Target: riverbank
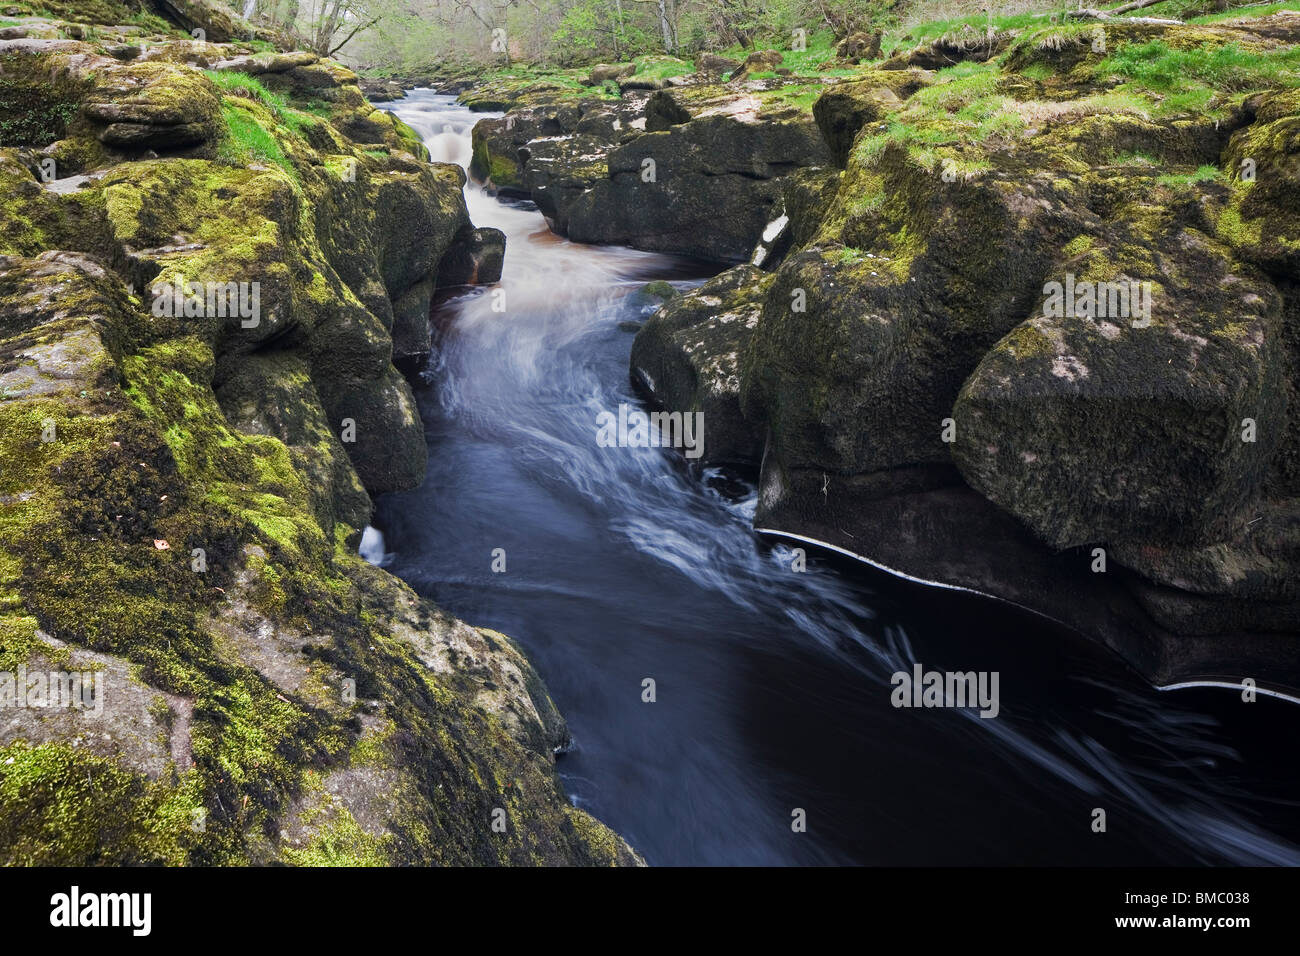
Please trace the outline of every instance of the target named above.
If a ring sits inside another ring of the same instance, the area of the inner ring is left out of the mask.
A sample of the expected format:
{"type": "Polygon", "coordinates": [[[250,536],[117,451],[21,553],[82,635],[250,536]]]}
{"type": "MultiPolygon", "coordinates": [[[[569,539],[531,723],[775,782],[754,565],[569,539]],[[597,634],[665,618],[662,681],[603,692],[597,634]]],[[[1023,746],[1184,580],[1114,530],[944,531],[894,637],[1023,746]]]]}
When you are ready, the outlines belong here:
{"type": "Polygon", "coordinates": [[[605,864],[638,862],[623,840],[564,798],[553,764],[569,733],[535,671],[508,637],[459,622],[356,554],[376,494],[419,485],[428,459],[413,393],[393,362],[428,358],[433,287],[490,273],[493,244],[468,221],[459,167],[431,164],[417,133],[367,102],[350,70],[309,53],[276,50],[269,40],[231,39],[226,20],[205,20],[206,39],[194,39],[185,23],[106,1],[93,14],[69,3],[59,16],[16,17],[2,28],[0,166],[4,224],[0,268],[0,671],[101,673],[103,692],[90,714],[71,700],[7,709],[0,725],[0,860],[9,864],[336,865],[605,864]]]}
{"type": "Polygon", "coordinates": [[[825,75],[789,53],[714,73],[694,62],[614,65],[580,76],[494,78],[459,99],[509,111],[475,125],[471,172],[499,194],[534,200],[557,232],[573,239],[692,254],[736,267],[702,290],[668,303],[637,337],[630,372],[655,402],[674,412],[709,416],[704,462],[762,468],[758,527],[793,540],[820,543],[915,579],[992,594],[1070,625],[1106,643],[1155,683],[1251,681],[1294,696],[1300,686],[1297,437],[1291,421],[1297,377],[1290,200],[1300,15],[1268,8],[1257,17],[1208,16],[1189,24],[1108,19],[1049,26],[1035,20],[996,22],[991,33],[941,32],[858,59],[842,76],[825,75]],[[1077,288],[1088,296],[1053,312],[1049,290],[1077,288]]]}

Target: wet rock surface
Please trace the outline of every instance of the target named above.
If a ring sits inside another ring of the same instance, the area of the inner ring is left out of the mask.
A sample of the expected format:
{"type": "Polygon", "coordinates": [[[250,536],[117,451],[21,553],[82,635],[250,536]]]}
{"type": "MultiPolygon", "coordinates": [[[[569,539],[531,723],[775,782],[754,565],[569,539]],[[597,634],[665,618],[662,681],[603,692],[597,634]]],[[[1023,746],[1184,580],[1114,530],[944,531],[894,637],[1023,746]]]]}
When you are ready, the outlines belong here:
{"type": "Polygon", "coordinates": [[[568,734],[536,673],[507,637],[456,621],[356,554],[376,493],[420,484],[428,453],[410,385],[393,364],[428,352],[430,301],[443,283],[489,281],[501,273],[502,236],[468,222],[459,167],[431,163],[417,133],[367,102],[352,71],[312,54],[257,50],[231,15],[199,0],[170,0],[156,9],[177,26],[206,30],[206,43],[175,33],[83,31],[84,40],[43,37],[40,23],[0,41],[6,96],[28,107],[0,145],[0,607],[0,671],[95,671],[105,680],[102,712],[24,711],[0,724],[0,857],[7,864],[301,864],[638,863],[628,844],[564,799],[552,761],[568,734]],[[507,813],[507,833],[492,831],[494,809],[507,813]],[[130,55],[117,40],[140,41],[130,55]]]}

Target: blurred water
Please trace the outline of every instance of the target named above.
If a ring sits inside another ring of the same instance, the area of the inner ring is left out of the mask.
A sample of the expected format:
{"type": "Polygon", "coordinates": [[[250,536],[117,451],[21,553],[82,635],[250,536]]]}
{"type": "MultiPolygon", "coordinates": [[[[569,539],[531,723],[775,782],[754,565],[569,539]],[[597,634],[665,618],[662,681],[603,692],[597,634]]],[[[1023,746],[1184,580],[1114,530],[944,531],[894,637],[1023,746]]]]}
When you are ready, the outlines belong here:
{"type": "MultiPolygon", "coordinates": [[[[1286,702],[1206,689],[1161,693],[1145,685],[1108,653],[1032,616],[967,594],[926,589],[860,567],[810,559],[807,573],[792,572],[790,550],[766,547],[750,532],[753,492],[715,471],[697,475],[664,450],[598,447],[596,417],[634,399],[626,370],[632,335],[619,325],[641,319],[646,308],[632,292],[651,277],[698,283],[701,270],[687,261],[618,248],[575,245],[553,235],[531,204],[499,202],[471,184],[466,197],[474,222],[506,231],[505,312],[495,312],[489,290],[476,289],[443,305],[438,350],[419,395],[430,451],[429,477],[419,490],[382,497],[366,552],[457,616],[511,634],[525,646],[570,724],[575,746],[557,764],[572,800],[611,824],[654,864],[993,864],[1300,863],[1295,740],[1300,711],[1286,702]],[[890,675],[918,661],[928,670],[999,671],[1002,712],[991,721],[957,709],[894,709],[890,675]],[[1107,813],[1106,833],[1091,831],[1094,807],[1107,813]],[[808,831],[792,832],[792,813],[805,811],[808,831]],[[506,573],[490,568],[497,548],[506,551],[506,573]],[[655,680],[656,702],[642,701],[644,679],[655,680]]],[[[473,116],[447,97],[417,90],[390,107],[422,134],[435,160],[468,164],[473,116]]]]}

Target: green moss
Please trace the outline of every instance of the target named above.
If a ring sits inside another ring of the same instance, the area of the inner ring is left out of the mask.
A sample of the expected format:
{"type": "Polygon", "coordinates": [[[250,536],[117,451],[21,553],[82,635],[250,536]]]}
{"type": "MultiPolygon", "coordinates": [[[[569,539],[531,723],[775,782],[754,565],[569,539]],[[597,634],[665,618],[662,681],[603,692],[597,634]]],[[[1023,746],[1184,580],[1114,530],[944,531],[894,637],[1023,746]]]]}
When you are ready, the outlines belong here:
{"type": "Polygon", "coordinates": [[[1072,259],[1084,254],[1093,248],[1095,241],[1094,237],[1085,234],[1076,237],[1064,246],[1063,253],[1067,258],[1072,259]]]}
{"type": "Polygon", "coordinates": [[[1022,324],[1006,336],[1002,345],[1008,348],[1017,360],[1039,357],[1048,357],[1056,354],[1057,349],[1049,337],[1030,324],[1022,324]]]}
{"type": "Polygon", "coordinates": [[[428,158],[427,150],[419,133],[394,114],[389,113],[394,128],[402,145],[410,152],[419,157],[426,159],[428,158]]]}
{"type": "Polygon", "coordinates": [[[29,6],[33,11],[77,22],[113,25],[132,22],[140,14],[137,5],[127,0],[42,0],[29,6]]]}
{"type": "MultiPolygon", "coordinates": [[[[383,288],[367,202],[390,210],[410,208],[451,237],[464,218],[454,173],[392,171],[373,184],[389,161],[246,79],[225,76],[223,159],[147,159],[115,165],[84,191],[56,198],[15,161],[7,164],[6,209],[24,253],[94,246],[105,266],[125,267],[122,249],[146,250],[159,275],[131,261],[131,282],[261,280],[265,321],[286,320],[277,346],[244,353],[221,322],[152,315],[146,288],[128,296],[121,275],[69,271],[35,279],[34,264],[1,290],[0,342],[12,352],[18,335],[84,348],[70,333],[99,335],[107,351],[57,395],[9,394],[0,407],[0,667],[48,654],[38,630],[70,645],[119,656],[150,686],[193,702],[188,738],[193,769],[158,782],[68,748],[11,746],[0,763],[0,861],[19,863],[240,863],[277,857],[286,814],[332,767],[378,767],[402,776],[392,796],[390,834],[371,838],[346,811],[320,819],[307,846],[282,852],[288,862],[585,862],[617,840],[593,822],[581,830],[570,821],[548,762],[519,744],[499,720],[468,704],[482,687],[464,673],[434,673],[416,653],[434,626],[430,610],[394,580],[360,561],[351,543],[370,503],[329,427],[318,389],[386,371],[387,332],[353,289],[371,296],[383,288]],[[356,709],[321,690],[339,674],[356,677],[359,695],[384,702],[388,723],[379,735],[362,736],[356,709]],[[301,639],[286,651],[290,669],[305,660],[310,675],[299,685],[272,682],[247,657],[301,639]],[[501,840],[476,826],[496,806],[506,807],[517,830],[501,840]],[[281,409],[246,399],[265,385],[286,396],[281,409]],[[335,520],[337,486],[349,494],[346,522],[335,520]],[[355,183],[330,171],[356,160],[355,183]],[[190,567],[195,548],[206,552],[206,572],[190,567]],[[57,425],[57,441],[40,440],[47,420],[57,425]],[[275,416],[271,434],[245,434],[275,416]],[[16,295],[46,302],[12,309],[16,295]],[[256,621],[254,639],[240,628],[256,621]]],[[[210,85],[192,71],[160,61],[130,68],[133,81],[161,84],[164,97],[190,84],[217,106],[210,85]]],[[[413,146],[409,129],[394,123],[381,139],[390,152],[413,146]]]]}
{"type": "Polygon", "coordinates": [[[990,167],[984,156],[973,155],[969,147],[981,144],[1014,140],[1027,125],[1015,99],[1000,92],[1002,83],[994,63],[964,63],[936,73],[936,82],[917,91],[901,109],[890,114],[884,125],[862,133],[854,145],[853,162],[865,167],[874,166],[890,143],[906,147],[915,160],[933,171],[947,170],[950,177],[967,180],[990,167]]]}
{"type": "Polygon", "coordinates": [[[794,83],[785,84],[774,90],[758,92],[757,97],[767,109],[777,106],[795,109],[810,114],[814,104],[828,88],[826,84],[818,82],[806,84],[794,83]]]}
{"type": "Polygon", "coordinates": [[[606,866],[614,866],[622,863],[625,852],[616,834],[587,813],[574,807],[566,807],[565,810],[570,824],[577,832],[592,856],[591,865],[606,866]]]}
{"type": "Polygon", "coordinates": [[[390,719],[386,721],[380,729],[362,736],[351,749],[348,766],[355,767],[363,767],[386,768],[392,766],[395,743],[395,735],[398,729],[396,723],[390,719]]]}
{"type": "Polygon", "coordinates": [[[113,762],[61,744],[44,744],[34,747],[21,742],[0,748],[0,862],[13,866],[184,864],[198,839],[194,823],[202,807],[190,778],[180,786],[158,783],[124,770],[113,762]]]}
{"type": "Polygon", "coordinates": [[[20,146],[43,147],[64,137],[85,96],[92,84],[87,81],[73,81],[62,71],[53,70],[45,58],[22,54],[6,54],[0,57],[0,146],[20,146]]]}
{"type": "Polygon", "coordinates": [[[506,185],[516,183],[517,179],[517,166],[504,157],[494,155],[491,159],[490,172],[493,183],[499,185],[506,185]]]}
{"type": "Polygon", "coordinates": [[[365,832],[347,810],[341,807],[334,807],[329,811],[321,810],[308,818],[308,822],[316,824],[312,837],[304,848],[285,848],[286,861],[295,865],[329,867],[379,867],[392,865],[386,848],[393,842],[391,836],[377,837],[365,832]],[[329,821],[319,823],[319,817],[329,812],[329,821]]]}
{"type": "Polygon", "coordinates": [[[222,110],[228,135],[221,145],[218,154],[220,160],[231,165],[248,165],[252,163],[273,163],[279,166],[295,180],[299,181],[299,174],[286,155],[281,144],[265,122],[241,98],[225,97],[222,110]]]}
{"type": "MultiPolygon", "coordinates": [[[[2,598],[6,611],[0,614],[0,671],[11,673],[28,660],[33,652],[43,646],[36,634],[38,623],[34,617],[26,614],[13,612],[22,605],[21,596],[15,591],[9,591],[2,598]]],[[[4,569],[5,558],[0,555],[0,572],[6,577],[11,577],[15,568],[4,569]]]]}
{"type": "Polygon", "coordinates": [[[1256,245],[1261,241],[1261,220],[1248,221],[1242,218],[1239,205],[1234,204],[1221,210],[1215,225],[1216,234],[1225,242],[1234,248],[1240,248],[1256,245]]]}

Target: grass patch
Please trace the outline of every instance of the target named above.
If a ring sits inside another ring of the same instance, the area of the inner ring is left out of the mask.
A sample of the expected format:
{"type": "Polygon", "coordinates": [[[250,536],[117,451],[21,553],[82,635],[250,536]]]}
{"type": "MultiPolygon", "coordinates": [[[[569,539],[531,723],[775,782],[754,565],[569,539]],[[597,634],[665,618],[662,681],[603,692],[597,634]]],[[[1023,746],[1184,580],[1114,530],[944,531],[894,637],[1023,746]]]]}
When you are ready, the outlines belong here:
{"type": "Polygon", "coordinates": [[[757,94],[757,98],[766,105],[791,107],[801,111],[811,113],[813,105],[822,94],[831,87],[823,83],[814,83],[810,84],[789,84],[770,91],[764,91],[757,94]]]}
{"type": "Polygon", "coordinates": [[[1139,11],[1134,11],[1134,16],[1144,15],[1180,19],[1188,23],[1210,24],[1237,19],[1246,19],[1267,16],[1282,10],[1296,10],[1300,8],[1293,0],[1286,2],[1253,3],[1231,6],[1227,9],[1205,12],[1209,5],[1203,0],[1167,0],[1139,11]]]}
{"type": "Polygon", "coordinates": [[[1230,43],[1219,46],[1204,45],[1185,49],[1173,49],[1160,39],[1144,43],[1123,45],[1096,67],[1098,76],[1126,79],[1140,87],[1159,92],[1187,91],[1189,81],[1205,85],[1217,90],[1238,92],[1274,85],[1293,86],[1300,82],[1300,47],[1291,47],[1276,51],[1256,52],[1230,43]]]}
{"type": "Polygon", "coordinates": [[[245,166],[255,163],[279,165],[296,182],[298,178],[297,172],[274,136],[264,128],[254,115],[227,99],[223,104],[223,112],[229,134],[219,148],[218,159],[230,165],[245,166]]]}
{"type": "Polygon", "coordinates": [[[1163,185],[1173,187],[1184,187],[1204,182],[1219,181],[1227,181],[1221,169],[1213,165],[1202,165],[1193,172],[1185,174],[1170,174],[1159,176],[1156,180],[1163,185]]]}
{"type": "Polygon", "coordinates": [[[640,78],[658,80],[663,80],[673,77],[687,75],[695,71],[693,62],[662,55],[647,55],[636,58],[633,62],[636,66],[635,77],[640,78]]]}
{"type": "Polygon", "coordinates": [[[990,17],[984,13],[975,12],[964,16],[912,24],[886,33],[882,40],[882,51],[887,55],[929,43],[948,35],[967,38],[973,34],[978,35],[986,34],[990,27],[996,32],[1017,31],[1044,25],[1054,19],[1053,14],[1045,12],[1022,12],[1001,16],[990,17]]]}
{"type": "Polygon", "coordinates": [[[287,99],[282,95],[269,89],[257,78],[245,73],[233,71],[221,71],[203,70],[204,74],[226,95],[244,96],[258,101],[267,107],[278,120],[283,119],[283,114],[288,108],[287,99]]]}
{"type": "MultiPolygon", "coordinates": [[[[332,109],[329,104],[319,101],[291,106],[286,96],[268,88],[256,77],[236,71],[203,71],[227,96],[251,100],[262,104],[269,110],[276,122],[295,133],[300,133],[332,115],[332,109]]],[[[236,121],[247,152],[233,152],[229,158],[251,155],[260,161],[277,163],[293,174],[292,168],[284,158],[284,154],[269,132],[262,130],[266,137],[259,136],[253,129],[247,127],[245,120],[262,129],[250,116],[236,121]]],[[[226,112],[227,124],[231,124],[231,110],[236,107],[229,107],[226,112]]]]}

